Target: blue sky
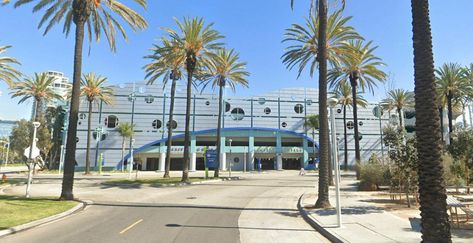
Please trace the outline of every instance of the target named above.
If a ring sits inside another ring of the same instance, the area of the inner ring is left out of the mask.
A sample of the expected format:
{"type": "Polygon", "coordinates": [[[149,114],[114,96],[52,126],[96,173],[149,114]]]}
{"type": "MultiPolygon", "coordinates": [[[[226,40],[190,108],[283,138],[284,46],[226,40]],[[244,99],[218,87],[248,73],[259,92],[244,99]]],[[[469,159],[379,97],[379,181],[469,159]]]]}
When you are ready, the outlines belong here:
{"type": "MultiPolygon", "coordinates": [[[[233,1],[211,0],[150,0],[147,11],[141,11],[149,22],[149,29],[137,33],[129,32],[129,42],[118,39],[118,52],[111,53],[106,42],[92,43],[90,55],[87,55],[88,45],[86,43],[83,64],[83,72],[94,71],[109,78],[111,84],[143,80],[144,74],[142,67],[147,61],[141,57],[147,54],[153,42],[163,35],[162,27],[175,27],[173,17],[181,18],[185,16],[203,16],[207,22],[215,22],[214,28],[224,34],[227,46],[240,52],[241,59],[248,63],[248,70],[251,74],[249,89],[237,89],[237,95],[257,95],[268,90],[289,87],[317,87],[317,77],[310,78],[306,73],[298,79],[296,72],[287,70],[280,59],[286,45],[281,42],[285,28],[289,27],[292,23],[302,23],[308,12],[309,0],[296,0],[295,10],[291,11],[289,4],[290,0],[247,0],[233,1]]],[[[372,40],[379,47],[376,53],[387,65],[384,70],[390,74],[390,86],[413,90],[413,66],[410,0],[348,0],[344,15],[354,16],[350,23],[366,40],[372,40]]],[[[14,45],[7,55],[16,57],[22,63],[20,70],[27,75],[48,70],[63,71],[70,78],[72,74],[73,36],[66,37],[61,33],[62,27],[58,26],[45,36],[36,27],[42,14],[31,14],[31,4],[17,9],[10,6],[0,8],[0,45],[14,45]]],[[[458,62],[465,65],[473,61],[473,30],[471,10],[473,6],[473,0],[459,0],[451,1],[431,0],[431,17],[434,45],[434,53],[436,66],[446,62],[458,62]]],[[[12,100],[5,85],[0,83],[0,118],[5,119],[25,118],[29,116],[31,103],[17,105],[18,100],[12,100]]],[[[380,100],[384,95],[386,87],[380,86],[374,95],[365,94],[370,101],[380,100]]],[[[132,1],[122,0],[128,3],[132,1]]]]}

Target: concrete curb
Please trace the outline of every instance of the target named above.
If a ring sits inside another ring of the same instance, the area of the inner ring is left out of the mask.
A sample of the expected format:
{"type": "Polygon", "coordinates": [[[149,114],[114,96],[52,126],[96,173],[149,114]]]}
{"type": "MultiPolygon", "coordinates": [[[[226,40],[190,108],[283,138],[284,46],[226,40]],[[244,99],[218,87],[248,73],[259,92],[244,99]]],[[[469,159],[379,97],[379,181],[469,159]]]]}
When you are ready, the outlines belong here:
{"type": "Polygon", "coordinates": [[[64,212],[41,219],[37,220],[24,224],[12,227],[13,228],[6,229],[4,230],[0,230],[0,238],[8,235],[13,234],[30,229],[36,227],[49,223],[59,220],[75,213],[79,211],[84,209],[88,204],[87,202],[78,200],[79,204],[72,208],[64,212]]]}
{"type": "MultiPolygon", "coordinates": [[[[226,177],[217,179],[201,181],[185,183],[181,182],[180,183],[162,184],[155,184],[157,185],[149,184],[141,184],[142,185],[157,187],[175,187],[191,185],[205,184],[218,183],[216,182],[227,181],[239,180],[242,178],[238,177],[234,177],[228,178],[229,177],[226,177]]],[[[140,184],[113,184],[112,185],[105,183],[97,183],[97,185],[113,186],[128,187],[133,187],[140,184]]]]}
{"type": "Polygon", "coordinates": [[[303,208],[302,203],[302,199],[305,194],[302,194],[299,199],[298,202],[297,207],[300,213],[306,222],[310,224],[311,226],[325,237],[332,242],[337,243],[344,243],[344,241],[343,241],[327,230],[315,219],[303,208]]]}

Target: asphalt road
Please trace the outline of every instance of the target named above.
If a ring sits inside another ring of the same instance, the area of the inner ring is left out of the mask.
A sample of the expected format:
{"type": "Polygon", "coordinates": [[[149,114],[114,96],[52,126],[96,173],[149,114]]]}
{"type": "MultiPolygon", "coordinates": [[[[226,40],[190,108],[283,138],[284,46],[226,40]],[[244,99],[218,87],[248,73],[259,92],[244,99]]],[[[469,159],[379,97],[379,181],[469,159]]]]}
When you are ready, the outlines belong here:
{"type": "MultiPolygon", "coordinates": [[[[230,181],[171,188],[135,187],[125,187],[121,188],[86,185],[76,188],[77,194],[82,199],[91,199],[95,203],[83,211],[58,221],[37,228],[0,238],[0,242],[45,242],[49,243],[58,242],[82,243],[87,242],[192,242],[213,242],[217,243],[232,242],[328,242],[325,238],[312,229],[300,216],[296,207],[298,197],[305,192],[315,191],[316,177],[311,175],[299,176],[297,171],[287,171],[262,174],[248,174],[238,181],[230,181]]],[[[38,194],[41,189],[41,185],[35,185],[38,194]]],[[[45,186],[54,191],[54,186],[50,184],[45,186]]]]}

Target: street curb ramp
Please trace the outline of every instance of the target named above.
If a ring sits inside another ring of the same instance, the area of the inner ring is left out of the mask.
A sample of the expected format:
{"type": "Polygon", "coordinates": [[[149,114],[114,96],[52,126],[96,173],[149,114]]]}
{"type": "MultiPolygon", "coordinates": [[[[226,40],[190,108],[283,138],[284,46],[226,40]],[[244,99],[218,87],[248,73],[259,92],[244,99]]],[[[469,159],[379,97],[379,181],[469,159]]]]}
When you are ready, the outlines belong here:
{"type": "Polygon", "coordinates": [[[334,243],[345,243],[345,242],[341,240],[323,227],[320,224],[317,220],[310,216],[310,214],[301,206],[302,199],[305,194],[302,194],[299,198],[298,202],[297,207],[300,213],[306,222],[312,226],[312,227],[329,240],[334,243]]]}
{"type": "Polygon", "coordinates": [[[70,209],[64,212],[41,219],[37,220],[24,224],[16,226],[15,226],[11,228],[3,230],[0,230],[0,238],[23,231],[40,226],[46,224],[62,219],[66,217],[82,210],[89,204],[88,202],[79,200],[75,200],[79,202],[78,205],[77,205],[70,209]]]}

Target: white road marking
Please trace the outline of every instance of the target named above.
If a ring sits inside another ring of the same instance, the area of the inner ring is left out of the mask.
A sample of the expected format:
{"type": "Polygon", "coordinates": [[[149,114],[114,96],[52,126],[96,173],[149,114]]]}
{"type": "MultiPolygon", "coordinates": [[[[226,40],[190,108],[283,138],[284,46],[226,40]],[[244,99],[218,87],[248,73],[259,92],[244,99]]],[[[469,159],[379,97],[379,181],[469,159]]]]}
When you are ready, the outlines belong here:
{"type": "Polygon", "coordinates": [[[120,232],[119,233],[119,234],[123,234],[124,233],[130,229],[143,221],[143,219],[141,219],[137,221],[124,229],[120,232]]]}

